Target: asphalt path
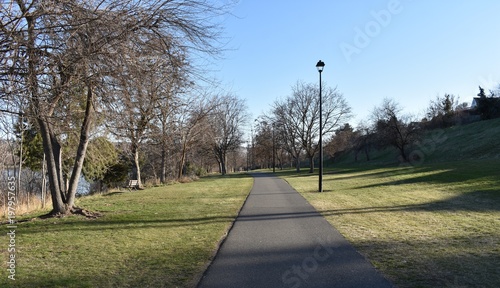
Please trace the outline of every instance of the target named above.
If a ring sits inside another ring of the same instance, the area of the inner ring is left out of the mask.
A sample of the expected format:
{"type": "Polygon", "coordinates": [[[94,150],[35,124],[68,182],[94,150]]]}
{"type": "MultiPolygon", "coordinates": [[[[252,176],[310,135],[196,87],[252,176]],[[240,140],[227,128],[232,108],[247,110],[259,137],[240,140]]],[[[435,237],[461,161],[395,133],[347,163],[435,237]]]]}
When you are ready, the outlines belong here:
{"type": "Polygon", "coordinates": [[[294,287],[368,287],[372,288],[393,287],[362,255],[358,253],[338,231],[334,228],[296,191],[285,181],[270,174],[254,174],[254,185],[232,228],[213,261],[198,284],[198,288],[221,287],[253,287],[294,287]]]}

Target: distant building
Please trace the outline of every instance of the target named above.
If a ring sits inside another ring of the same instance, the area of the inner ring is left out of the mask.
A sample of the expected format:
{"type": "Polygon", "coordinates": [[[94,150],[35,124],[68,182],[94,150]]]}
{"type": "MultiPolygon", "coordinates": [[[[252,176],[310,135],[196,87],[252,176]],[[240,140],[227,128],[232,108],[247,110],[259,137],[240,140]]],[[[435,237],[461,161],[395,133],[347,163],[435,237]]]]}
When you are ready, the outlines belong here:
{"type": "Polygon", "coordinates": [[[478,106],[481,99],[480,97],[474,97],[471,105],[471,109],[474,109],[478,107],[476,106],[478,106]]]}
{"type": "Polygon", "coordinates": [[[471,106],[470,110],[473,114],[480,115],[481,119],[491,119],[495,118],[500,117],[500,97],[491,96],[489,97],[474,97],[471,106]]]}

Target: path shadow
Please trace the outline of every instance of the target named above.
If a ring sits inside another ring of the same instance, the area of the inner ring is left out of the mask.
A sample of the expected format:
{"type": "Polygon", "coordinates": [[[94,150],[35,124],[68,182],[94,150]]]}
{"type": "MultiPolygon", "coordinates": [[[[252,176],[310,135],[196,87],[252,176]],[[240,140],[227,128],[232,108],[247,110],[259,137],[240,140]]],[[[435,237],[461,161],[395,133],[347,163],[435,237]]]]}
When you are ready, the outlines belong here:
{"type": "Polygon", "coordinates": [[[101,196],[108,197],[122,194],[126,194],[125,193],[124,191],[119,191],[115,192],[112,192],[104,194],[101,196]]]}

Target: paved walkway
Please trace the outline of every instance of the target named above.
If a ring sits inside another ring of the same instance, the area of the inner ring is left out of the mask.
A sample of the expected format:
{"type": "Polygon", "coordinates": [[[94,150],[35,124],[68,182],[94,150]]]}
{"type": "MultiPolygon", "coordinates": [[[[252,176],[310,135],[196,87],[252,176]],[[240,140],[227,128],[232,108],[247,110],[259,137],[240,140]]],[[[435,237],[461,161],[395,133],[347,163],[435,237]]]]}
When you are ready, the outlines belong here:
{"type": "Polygon", "coordinates": [[[393,287],[390,283],[377,272],[372,265],[351,246],[303,197],[284,181],[270,174],[254,174],[254,185],[251,192],[227,238],[197,288],[219,287],[252,288],[275,287],[393,287]]]}

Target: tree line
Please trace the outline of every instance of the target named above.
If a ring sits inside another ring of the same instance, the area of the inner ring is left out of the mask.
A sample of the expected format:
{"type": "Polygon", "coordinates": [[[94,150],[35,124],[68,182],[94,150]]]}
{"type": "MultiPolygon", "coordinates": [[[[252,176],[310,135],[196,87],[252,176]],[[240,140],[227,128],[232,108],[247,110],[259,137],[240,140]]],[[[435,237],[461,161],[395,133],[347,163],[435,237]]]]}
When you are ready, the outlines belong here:
{"type": "Polygon", "coordinates": [[[249,147],[251,156],[250,166],[258,168],[267,168],[273,165],[272,159],[273,151],[276,165],[282,167],[288,164],[300,172],[301,162],[305,157],[311,174],[314,170],[316,156],[319,150],[318,140],[321,132],[323,138],[331,136],[340,125],[344,124],[352,117],[351,108],[342,93],[337,90],[326,85],[322,89],[322,106],[323,122],[320,130],[320,110],[319,85],[298,81],[291,88],[291,94],[285,98],[276,100],[272,107],[270,112],[256,119],[256,130],[249,147]]]}
{"type": "Polygon", "coordinates": [[[216,162],[222,174],[227,170],[226,158],[241,142],[241,126],[245,118],[246,104],[236,96],[215,87],[218,83],[207,78],[199,64],[202,59],[217,58],[223,50],[221,17],[230,11],[231,1],[215,3],[204,0],[182,0],[148,1],[113,0],[91,1],[64,0],[60,1],[15,1],[2,3],[0,10],[0,106],[3,134],[1,146],[13,148],[12,159],[4,161],[3,166],[16,167],[21,176],[22,163],[46,175],[53,206],[52,215],[78,213],[79,209],[74,205],[78,184],[82,175],[88,179],[115,182],[125,177],[132,177],[140,181],[146,178],[141,173],[145,169],[162,183],[170,177],[180,178],[186,173],[194,153],[207,161],[200,169],[216,162]],[[132,165],[133,176],[127,175],[132,165]]]}
{"type": "MultiPolygon", "coordinates": [[[[439,95],[430,102],[424,118],[403,112],[403,108],[396,100],[385,98],[379,106],[374,107],[368,119],[363,120],[355,127],[348,123],[351,117],[351,109],[342,94],[335,89],[326,86],[324,97],[323,133],[325,157],[324,161],[333,161],[351,152],[355,161],[370,161],[372,151],[391,147],[398,152],[398,162],[403,163],[418,163],[420,155],[411,153],[422,138],[425,131],[470,123],[500,117],[500,85],[498,90],[490,91],[488,97],[483,88],[479,86],[479,92],[474,99],[475,104],[471,107],[466,103],[459,103],[459,98],[451,94],[439,95]]],[[[314,164],[318,161],[319,137],[319,85],[304,83],[299,81],[292,87],[290,96],[275,102],[270,112],[256,119],[255,133],[252,137],[252,142],[247,145],[250,159],[249,166],[253,168],[287,167],[294,167],[300,172],[302,162],[306,159],[309,172],[314,172],[314,164]]]]}

